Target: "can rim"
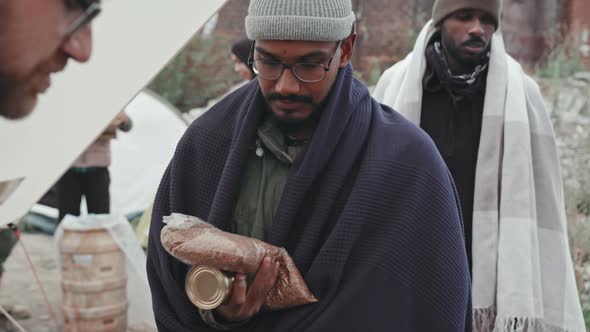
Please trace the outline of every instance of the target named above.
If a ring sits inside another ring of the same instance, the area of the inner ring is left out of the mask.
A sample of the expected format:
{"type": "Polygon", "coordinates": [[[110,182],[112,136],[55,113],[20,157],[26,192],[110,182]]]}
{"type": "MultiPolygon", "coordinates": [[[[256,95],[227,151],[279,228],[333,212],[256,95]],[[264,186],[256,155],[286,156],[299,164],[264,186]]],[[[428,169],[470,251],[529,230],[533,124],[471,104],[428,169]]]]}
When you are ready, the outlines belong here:
{"type": "Polygon", "coordinates": [[[211,310],[220,306],[225,300],[231,289],[231,280],[220,270],[215,268],[203,266],[198,266],[191,269],[187,275],[185,281],[185,290],[190,301],[197,307],[204,310],[211,310]],[[212,276],[217,283],[216,289],[211,297],[207,299],[203,298],[203,297],[199,290],[198,283],[198,279],[206,276],[212,276]]]}

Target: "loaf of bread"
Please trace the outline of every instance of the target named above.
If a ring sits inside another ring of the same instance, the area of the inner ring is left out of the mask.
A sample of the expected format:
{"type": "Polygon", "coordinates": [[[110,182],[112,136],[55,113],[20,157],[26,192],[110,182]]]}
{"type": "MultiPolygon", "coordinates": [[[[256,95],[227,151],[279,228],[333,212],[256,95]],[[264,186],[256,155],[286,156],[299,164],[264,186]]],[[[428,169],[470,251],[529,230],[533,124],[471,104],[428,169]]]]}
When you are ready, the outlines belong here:
{"type": "Polygon", "coordinates": [[[280,248],[258,240],[222,231],[207,223],[195,217],[178,214],[173,214],[163,219],[167,225],[161,230],[161,241],[163,246],[172,256],[186,264],[193,266],[207,266],[234,273],[242,273],[253,277],[265,256],[276,258],[280,265],[277,280],[274,287],[268,294],[265,301],[265,309],[270,310],[279,310],[317,302],[316,298],[310,291],[293,261],[284,248],[280,248]]]}

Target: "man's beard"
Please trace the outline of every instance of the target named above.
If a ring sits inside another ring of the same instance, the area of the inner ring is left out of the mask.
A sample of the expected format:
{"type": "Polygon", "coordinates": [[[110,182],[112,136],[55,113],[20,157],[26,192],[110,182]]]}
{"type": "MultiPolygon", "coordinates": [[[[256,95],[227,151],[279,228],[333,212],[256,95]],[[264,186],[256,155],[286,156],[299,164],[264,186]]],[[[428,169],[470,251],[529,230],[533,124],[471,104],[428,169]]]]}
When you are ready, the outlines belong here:
{"type": "Polygon", "coordinates": [[[265,98],[269,111],[271,108],[272,101],[279,101],[298,102],[309,105],[312,110],[311,115],[304,119],[297,119],[278,117],[274,112],[270,111],[271,116],[285,129],[295,129],[305,127],[318,121],[323,108],[327,99],[327,96],[321,103],[314,103],[312,96],[298,95],[281,95],[277,93],[271,93],[265,98]]]}
{"type": "Polygon", "coordinates": [[[13,47],[18,39],[23,37],[10,32],[13,30],[14,23],[11,18],[13,10],[11,5],[14,1],[4,1],[0,0],[0,53],[0,92],[0,116],[9,119],[17,119],[22,118],[30,114],[33,110],[37,102],[37,95],[32,95],[26,86],[29,77],[25,75],[13,73],[15,60],[18,56],[14,51],[17,47],[13,47]]]}
{"type": "Polygon", "coordinates": [[[31,113],[36,105],[37,101],[36,96],[30,94],[24,86],[20,80],[12,79],[0,72],[0,116],[10,119],[17,119],[25,117],[31,113]]]}
{"type": "MultiPolygon", "coordinates": [[[[451,57],[457,62],[473,67],[483,64],[488,61],[487,55],[490,50],[490,43],[482,51],[482,52],[472,57],[466,57],[462,55],[458,47],[456,47],[452,40],[449,39],[445,33],[442,32],[441,41],[449,55],[451,57]]],[[[466,42],[459,46],[465,46],[470,44],[485,45],[485,41],[478,37],[473,37],[466,42]]]]}

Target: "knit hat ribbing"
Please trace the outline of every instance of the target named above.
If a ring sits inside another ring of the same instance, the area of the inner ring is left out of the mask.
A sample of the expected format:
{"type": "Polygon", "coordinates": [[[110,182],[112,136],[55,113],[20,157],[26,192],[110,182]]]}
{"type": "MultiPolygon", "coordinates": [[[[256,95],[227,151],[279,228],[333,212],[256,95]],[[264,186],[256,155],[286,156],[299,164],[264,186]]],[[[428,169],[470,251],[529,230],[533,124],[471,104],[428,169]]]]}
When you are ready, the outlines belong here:
{"type": "Polygon", "coordinates": [[[463,9],[478,9],[487,12],[493,16],[496,22],[496,26],[499,26],[502,5],[501,0],[436,0],[433,9],[433,21],[437,27],[444,19],[454,12],[463,9]]]}
{"type": "Polygon", "coordinates": [[[247,36],[252,40],[295,40],[318,41],[336,41],[344,39],[350,35],[355,21],[355,16],[352,10],[351,0],[251,0],[245,23],[247,36]]]}

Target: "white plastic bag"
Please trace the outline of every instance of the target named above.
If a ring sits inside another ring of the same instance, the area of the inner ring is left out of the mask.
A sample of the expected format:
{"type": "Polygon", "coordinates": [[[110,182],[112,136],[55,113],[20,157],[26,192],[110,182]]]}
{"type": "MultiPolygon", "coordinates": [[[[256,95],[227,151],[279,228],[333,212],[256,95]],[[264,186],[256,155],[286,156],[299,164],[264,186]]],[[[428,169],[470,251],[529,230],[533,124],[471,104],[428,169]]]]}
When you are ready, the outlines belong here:
{"type": "Polygon", "coordinates": [[[146,272],[146,256],[141,247],[130,224],[125,218],[112,215],[89,215],[81,217],[75,217],[68,214],[62,221],[55,233],[54,238],[55,251],[58,270],[61,271],[61,263],[60,244],[64,233],[64,229],[71,230],[107,230],[119,247],[124,253],[126,257],[127,279],[127,291],[129,307],[128,310],[128,329],[140,331],[155,331],[155,321],[151,304],[151,295],[146,272]]]}

